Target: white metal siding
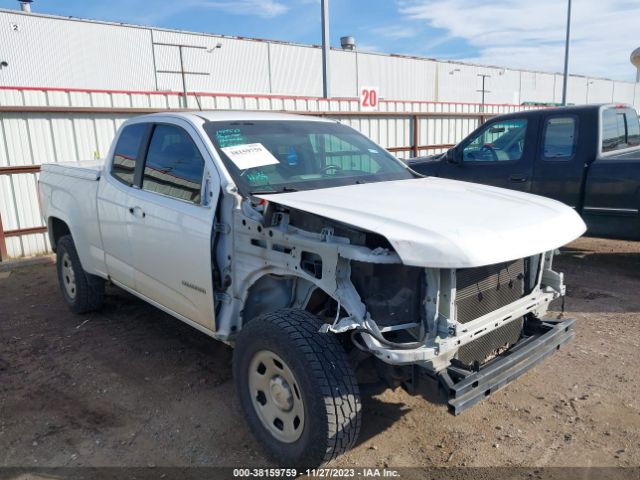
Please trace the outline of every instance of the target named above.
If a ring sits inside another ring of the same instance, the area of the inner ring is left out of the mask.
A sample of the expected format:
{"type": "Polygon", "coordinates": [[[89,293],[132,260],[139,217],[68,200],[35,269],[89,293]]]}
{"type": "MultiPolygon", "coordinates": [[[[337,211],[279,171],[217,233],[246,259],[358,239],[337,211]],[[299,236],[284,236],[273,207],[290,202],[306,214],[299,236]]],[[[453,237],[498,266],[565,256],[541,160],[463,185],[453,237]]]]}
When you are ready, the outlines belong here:
{"type": "Polygon", "coordinates": [[[0,71],[0,84],[8,85],[103,89],[148,90],[155,89],[154,74],[149,30],[134,27],[116,26],[72,20],[58,19],[13,13],[0,12],[0,42],[3,59],[10,65],[0,71]],[[11,23],[18,26],[17,32],[8,27],[11,23]]]}
{"type": "MultiPolygon", "coordinates": [[[[0,71],[0,85],[140,91],[166,90],[182,92],[182,80],[179,74],[155,73],[159,70],[179,70],[178,47],[156,46],[152,43],[177,43],[212,48],[221,43],[222,48],[212,50],[184,49],[184,63],[186,71],[210,73],[208,76],[186,75],[188,91],[316,96],[321,94],[321,51],[316,47],[227,37],[31,14],[0,10],[0,25],[18,24],[18,32],[6,27],[0,28],[0,45],[7,47],[1,53],[10,66],[0,71]]],[[[480,102],[480,74],[492,75],[486,81],[486,103],[557,102],[561,100],[562,76],[553,74],[489,67],[371,53],[333,50],[331,54],[332,63],[331,80],[333,97],[356,97],[358,85],[378,86],[382,99],[457,102],[480,102]]],[[[636,87],[630,82],[616,82],[616,89],[611,80],[589,79],[589,99],[587,99],[587,78],[571,76],[569,84],[570,103],[612,101],[629,101],[628,89],[636,87]]]]}
{"type": "Polygon", "coordinates": [[[322,96],[322,82],[321,51],[316,48],[274,44],[270,44],[272,92],[276,94],[322,96]]]}

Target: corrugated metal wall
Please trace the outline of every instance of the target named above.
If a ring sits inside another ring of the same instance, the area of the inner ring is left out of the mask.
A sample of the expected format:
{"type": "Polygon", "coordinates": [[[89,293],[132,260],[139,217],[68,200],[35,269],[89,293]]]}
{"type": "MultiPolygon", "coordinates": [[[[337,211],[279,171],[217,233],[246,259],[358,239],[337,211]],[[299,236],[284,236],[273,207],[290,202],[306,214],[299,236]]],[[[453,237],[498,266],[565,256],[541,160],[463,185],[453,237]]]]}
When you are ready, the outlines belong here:
{"type": "MultiPolygon", "coordinates": [[[[154,44],[163,43],[184,44],[208,49],[184,49],[184,64],[187,71],[205,73],[209,75],[186,75],[188,91],[315,96],[322,94],[320,48],[310,46],[236,38],[22,13],[0,9],[0,24],[10,26],[0,29],[1,58],[10,64],[0,71],[0,85],[148,91],[163,90],[182,91],[181,75],[157,71],[180,70],[178,47],[154,44]]],[[[479,66],[392,55],[334,50],[331,54],[332,68],[331,77],[332,97],[355,97],[359,86],[378,86],[381,98],[396,100],[413,100],[470,103],[480,102],[481,74],[491,75],[486,80],[486,103],[519,104],[525,102],[561,102],[562,77],[556,74],[479,66]]],[[[572,76],[569,83],[569,101],[575,104],[616,101],[631,103],[640,109],[640,90],[632,83],[607,80],[572,76]]]]}
{"type": "Polygon", "coordinates": [[[0,84],[7,85],[107,89],[150,90],[155,88],[150,29],[111,25],[67,19],[53,19],[41,16],[2,11],[0,15],[0,43],[1,47],[0,56],[10,65],[0,71],[0,84]]]}
{"type": "MultiPolygon", "coordinates": [[[[185,70],[206,75],[187,74],[186,87],[191,92],[217,92],[188,96],[190,108],[222,109],[279,110],[329,113],[387,147],[410,147],[414,139],[412,112],[480,112],[481,74],[490,75],[485,84],[487,91],[485,113],[502,113],[524,108],[518,105],[524,102],[559,102],[561,98],[562,76],[555,74],[504,69],[363,52],[331,51],[331,100],[321,99],[321,51],[316,47],[164,30],[0,10],[0,33],[0,58],[10,65],[0,71],[0,106],[124,108],[125,113],[0,113],[0,167],[91,159],[105,155],[118,125],[130,115],[125,109],[138,108],[167,109],[182,107],[181,96],[171,92],[183,91],[181,75],[162,71],[180,71],[179,47],[160,44],[184,44],[207,49],[183,49],[185,70]],[[383,116],[348,116],[348,112],[359,112],[358,86],[378,86],[381,98],[380,111],[399,114],[383,116]]],[[[0,211],[5,231],[41,226],[36,194],[36,173],[0,175],[0,211]]],[[[571,76],[569,83],[569,103],[621,101],[640,107],[640,89],[637,84],[571,76]]],[[[419,146],[454,144],[478,126],[478,118],[450,117],[420,119],[417,130],[419,146]]],[[[42,233],[6,238],[10,256],[32,255],[49,251],[46,236],[42,233]]],[[[408,157],[409,151],[397,152],[398,157],[408,157]]]]}

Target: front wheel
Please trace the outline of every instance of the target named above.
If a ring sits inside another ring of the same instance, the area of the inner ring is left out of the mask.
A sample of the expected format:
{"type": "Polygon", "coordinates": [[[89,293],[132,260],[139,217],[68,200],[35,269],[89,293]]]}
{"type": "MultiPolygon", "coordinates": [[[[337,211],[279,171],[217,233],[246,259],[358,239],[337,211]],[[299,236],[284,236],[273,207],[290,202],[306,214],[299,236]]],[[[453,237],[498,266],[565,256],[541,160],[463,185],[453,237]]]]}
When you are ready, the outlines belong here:
{"type": "Polygon", "coordinates": [[[233,365],[235,383],[241,406],[251,430],[271,458],[285,467],[313,468],[329,461],[351,448],[355,443],[361,424],[361,406],[358,385],[342,345],[333,334],[317,332],[322,324],[318,318],[304,310],[286,309],[259,316],[244,327],[238,336],[234,352],[233,365]]]}

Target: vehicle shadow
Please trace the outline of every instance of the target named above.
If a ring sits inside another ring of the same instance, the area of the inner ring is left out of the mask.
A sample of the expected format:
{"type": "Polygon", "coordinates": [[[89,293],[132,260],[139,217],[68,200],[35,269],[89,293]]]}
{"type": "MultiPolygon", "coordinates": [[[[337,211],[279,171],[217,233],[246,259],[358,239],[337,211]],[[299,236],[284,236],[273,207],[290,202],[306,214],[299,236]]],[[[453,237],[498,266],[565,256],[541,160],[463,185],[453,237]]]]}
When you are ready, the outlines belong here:
{"type": "MultiPolygon", "coordinates": [[[[572,312],[621,312],[630,313],[640,311],[640,301],[636,294],[640,279],[640,251],[597,251],[587,248],[582,248],[571,245],[560,250],[561,254],[554,258],[554,270],[564,273],[567,287],[567,295],[565,301],[565,310],[569,316],[572,312]]],[[[561,310],[561,302],[557,300],[551,303],[550,309],[556,311],[561,310]]]]}
{"type": "MultiPolygon", "coordinates": [[[[376,384],[364,384],[360,386],[362,401],[362,425],[356,446],[363,444],[380,434],[402,419],[412,408],[405,403],[385,401],[377,397],[387,391],[388,387],[381,383],[376,384]]],[[[421,376],[414,394],[433,404],[446,408],[447,400],[437,380],[421,376]]]]}

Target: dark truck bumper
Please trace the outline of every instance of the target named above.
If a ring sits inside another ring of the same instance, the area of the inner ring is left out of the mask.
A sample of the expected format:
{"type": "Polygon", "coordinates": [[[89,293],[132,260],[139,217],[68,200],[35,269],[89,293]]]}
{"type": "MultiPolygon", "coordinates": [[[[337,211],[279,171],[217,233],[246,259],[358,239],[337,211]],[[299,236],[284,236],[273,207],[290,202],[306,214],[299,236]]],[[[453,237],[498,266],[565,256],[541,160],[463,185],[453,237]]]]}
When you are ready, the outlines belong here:
{"type": "Polygon", "coordinates": [[[450,413],[457,415],[474,405],[511,382],[573,339],[575,335],[574,325],[576,319],[567,319],[560,321],[538,321],[534,331],[502,355],[492,360],[483,366],[476,372],[470,372],[451,365],[446,371],[440,373],[439,378],[448,396],[448,405],[450,413]]]}

